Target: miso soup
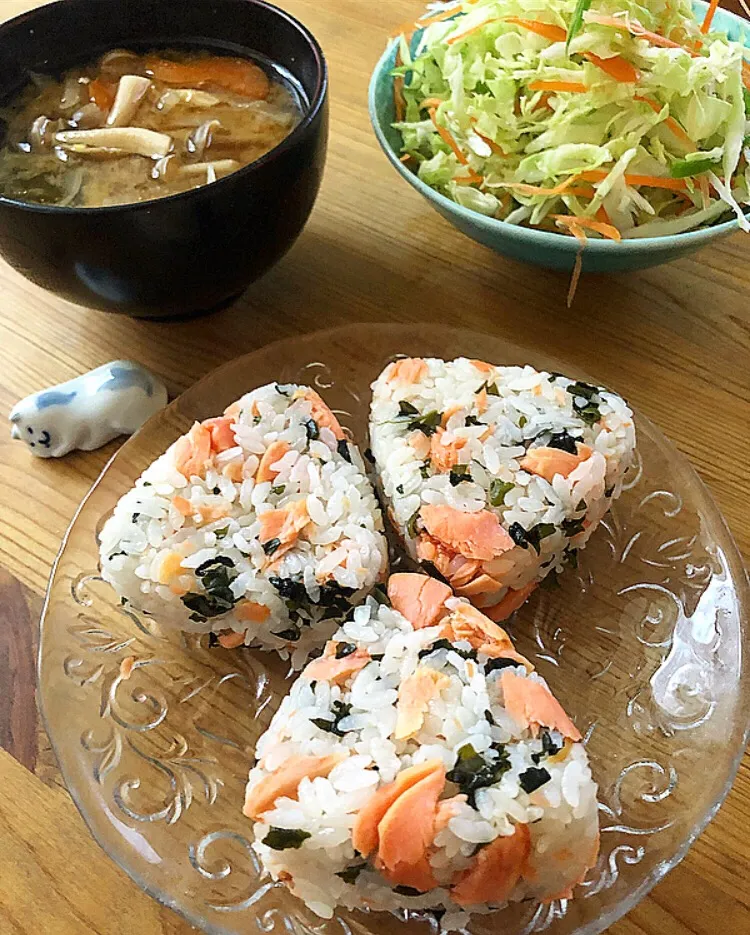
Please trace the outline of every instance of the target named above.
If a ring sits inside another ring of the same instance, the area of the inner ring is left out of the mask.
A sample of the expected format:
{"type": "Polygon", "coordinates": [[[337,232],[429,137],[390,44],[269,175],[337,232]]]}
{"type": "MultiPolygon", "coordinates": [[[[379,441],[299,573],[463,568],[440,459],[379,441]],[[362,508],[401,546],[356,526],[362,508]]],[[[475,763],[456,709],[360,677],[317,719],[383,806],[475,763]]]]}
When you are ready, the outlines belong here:
{"type": "Polygon", "coordinates": [[[298,124],[302,116],[300,95],[271,68],[266,70],[253,61],[210,54],[164,51],[142,55],[115,49],[89,68],[70,70],[58,80],[38,77],[3,114],[8,129],[0,153],[0,194],[23,201],[59,206],[96,207],[139,202],[172,195],[209,184],[251,163],[277,146],[298,124]]]}

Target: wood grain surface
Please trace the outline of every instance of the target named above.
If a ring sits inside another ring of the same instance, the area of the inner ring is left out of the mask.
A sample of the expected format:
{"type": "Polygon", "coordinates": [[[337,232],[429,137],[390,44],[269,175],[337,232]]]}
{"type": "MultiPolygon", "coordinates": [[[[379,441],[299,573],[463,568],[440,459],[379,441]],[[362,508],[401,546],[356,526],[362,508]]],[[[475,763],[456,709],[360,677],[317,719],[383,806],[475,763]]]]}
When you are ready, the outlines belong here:
{"type": "MultiPolygon", "coordinates": [[[[508,261],[461,236],[395,175],[378,148],[369,125],[366,103],[367,80],[392,27],[417,15],[423,5],[412,0],[276,0],[309,25],[324,46],[331,70],[332,131],[326,176],[317,206],[303,235],[287,257],[233,307],[205,319],[179,323],[139,322],[73,306],[35,287],[0,261],[0,407],[7,412],[20,397],[117,357],[134,357],[161,374],[175,395],[218,364],[281,337],[354,321],[412,321],[425,318],[498,334],[547,351],[615,387],[664,430],[692,462],[718,501],[746,559],[750,556],[750,267],[746,261],[750,241],[741,233],[686,260],[639,273],[584,277],[572,309],[566,309],[567,276],[508,261]]],[[[0,433],[0,746],[0,922],[1,935],[121,935],[182,935],[193,930],[177,916],[149,899],[106,858],[91,839],[65,791],[35,710],[34,678],[37,620],[51,564],[74,510],[118,443],[56,462],[36,459],[6,432],[0,433]]],[[[741,935],[750,930],[750,757],[746,756],[734,787],[722,809],[682,862],[643,902],[609,930],[614,935],[741,935]]],[[[0,17],[6,18],[37,5],[39,0],[0,0],[0,17]]]]}

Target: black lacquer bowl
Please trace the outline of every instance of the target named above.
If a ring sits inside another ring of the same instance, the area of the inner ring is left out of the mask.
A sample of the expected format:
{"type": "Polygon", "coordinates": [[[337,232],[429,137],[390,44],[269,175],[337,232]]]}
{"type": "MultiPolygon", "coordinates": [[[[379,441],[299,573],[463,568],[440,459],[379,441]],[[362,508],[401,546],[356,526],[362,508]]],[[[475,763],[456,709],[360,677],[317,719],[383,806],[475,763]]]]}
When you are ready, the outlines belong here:
{"type": "Polygon", "coordinates": [[[304,119],[278,147],[257,161],[208,186],[174,196],[137,204],[98,208],[40,206],[0,197],[0,254],[27,278],[73,302],[137,317],[172,318],[208,311],[229,301],[270,268],[290,248],[306,223],[319,189],[327,145],[327,69],[321,48],[308,30],[288,14],[260,0],[65,0],[35,9],[0,26],[0,87],[6,103],[28,82],[29,72],[55,74],[92,61],[110,49],[199,48],[273,62],[291,76],[303,101],[304,119]]]}

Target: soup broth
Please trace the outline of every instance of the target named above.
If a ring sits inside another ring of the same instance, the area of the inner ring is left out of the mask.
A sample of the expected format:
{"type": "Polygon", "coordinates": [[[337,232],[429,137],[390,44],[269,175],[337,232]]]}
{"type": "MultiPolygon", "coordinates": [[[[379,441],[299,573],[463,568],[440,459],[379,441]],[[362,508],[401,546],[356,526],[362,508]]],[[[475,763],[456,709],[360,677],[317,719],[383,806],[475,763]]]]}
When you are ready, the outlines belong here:
{"type": "Polygon", "coordinates": [[[300,100],[281,79],[249,60],[201,53],[166,51],[143,55],[115,49],[90,68],[70,70],[58,80],[38,77],[3,114],[8,129],[0,154],[0,194],[23,201],[60,206],[95,207],[134,203],[164,197],[209,184],[257,160],[286,138],[301,119],[300,100]]]}

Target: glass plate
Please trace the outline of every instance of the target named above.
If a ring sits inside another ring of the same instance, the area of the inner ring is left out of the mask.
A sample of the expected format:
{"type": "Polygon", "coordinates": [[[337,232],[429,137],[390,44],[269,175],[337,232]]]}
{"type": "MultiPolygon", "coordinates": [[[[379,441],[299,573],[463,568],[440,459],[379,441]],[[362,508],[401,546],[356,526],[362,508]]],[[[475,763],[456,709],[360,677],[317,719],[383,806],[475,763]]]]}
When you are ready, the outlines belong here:
{"type": "MultiPolygon", "coordinates": [[[[495,337],[445,328],[358,325],[286,340],[241,357],[204,378],[153,419],[114,456],[74,517],[53,572],[42,624],[40,659],[41,700],[47,727],[69,789],[98,843],[148,892],[211,933],[313,933],[323,935],[397,931],[393,915],[345,912],[326,923],[311,914],[279,885],[263,879],[249,842],[250,823],[241,815],[244,784],[254,746],[289,684],[284,665],[271,654],[207,648],[207,638],[162,631],[155,621],[124,609],[98,575],[96,534],[108,512],[145,467],[194,421],[212,416],[249,389],[270,381],[311,383],[321,391],[359,443],[364,445],[370,383],[389,359],[398,354],[472,357],[568,372],[564,364],[495,337]],[[131,676],[124,680],[120,663],[129,656],[136,660],[131,676]]],[[[520,651],[533,660],[585,734],[601,801],[602,854],[572,901],[518,904],[498,913],[475,917],[468,929],[476,935],[599,933],[635,904],[677,862],[720,805],[733,779],[747,734],[750,682],[741,644],[747,639],[748,583],[735,546],[713,501],[687,462],[649,421],[638,415],[639,456],[622,496],[581,555],[579,569],[566,571],[557,590],[540,589],[510,623],[520,651]]],[[[434,918],[402,917],[398,931],[428,933],[434,918]]]]}

